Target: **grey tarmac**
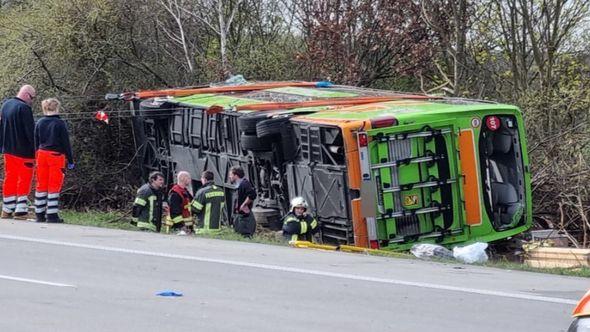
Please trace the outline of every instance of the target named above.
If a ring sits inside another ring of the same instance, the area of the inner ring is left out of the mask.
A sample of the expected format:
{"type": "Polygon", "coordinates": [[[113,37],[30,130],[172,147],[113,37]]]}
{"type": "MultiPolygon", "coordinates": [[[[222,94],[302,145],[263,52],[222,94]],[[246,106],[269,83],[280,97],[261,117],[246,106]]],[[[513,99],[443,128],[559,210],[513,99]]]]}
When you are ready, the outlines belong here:
{"type": "Polygon", "coordinates": [[[248,243],[115,230],[69,225],[40,224],[13,220],[0,220],[0,304],[0,331],[328,331],[386,330],[392,331],[566,331],[574,305],[590,286],[590,279],[455,264],[391,258],[248,243]],[[183,293],[183,297],[159,297],[156,292],[171,290],[183,293]]]}

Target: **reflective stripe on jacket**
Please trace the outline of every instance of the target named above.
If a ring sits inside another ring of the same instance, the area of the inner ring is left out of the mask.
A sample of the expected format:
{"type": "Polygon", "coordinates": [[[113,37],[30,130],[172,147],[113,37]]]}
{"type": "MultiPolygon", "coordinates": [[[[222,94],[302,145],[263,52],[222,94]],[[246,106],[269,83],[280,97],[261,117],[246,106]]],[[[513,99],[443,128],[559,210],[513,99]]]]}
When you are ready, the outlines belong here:
{"type": "Polygon", "coordinates": [[[309,214],[305,214],[300,216],[295,215],[292,211],[283,218],[283,236],[287,239],[291,241],[306,240],[311,242],[311,235],[315,233],[319,230],[317,220],[313,216],[309,214]]]}
{"type": "Polygon", "coordinates": [[[223,215],[223,209],[225,205],[225,196],[223,188],[215,185],[212,181],[207,183],[204,187],[198,190],[192,203],[191,204],[192,210],[196,213],[199,224],[199,226],[205,229],[219,229],[221,225],[221,219],[223,215]]]}
{"type": "Polygon", "coordinates": [[[134,202],[133,207],[132,216],[138,228],[158,232],[160,231],[162,219],[163,204],[165,200],[162,191],[153,189],[149,184],[145,184],[138,189],[137,196],[134,202]]]}
{"type": "Polygon", "coordinates": [[[192,226],[193,224],[192,215],[190,209],[190,205],[193,198],[187,189],[182,187],[178,185],[174,185],[169,193],[170,207],[170,215],[172,224],[184,223],[185,226],[192,226]],[[174,196],[176,195],[180,198],[180,202],[174,196]]]}

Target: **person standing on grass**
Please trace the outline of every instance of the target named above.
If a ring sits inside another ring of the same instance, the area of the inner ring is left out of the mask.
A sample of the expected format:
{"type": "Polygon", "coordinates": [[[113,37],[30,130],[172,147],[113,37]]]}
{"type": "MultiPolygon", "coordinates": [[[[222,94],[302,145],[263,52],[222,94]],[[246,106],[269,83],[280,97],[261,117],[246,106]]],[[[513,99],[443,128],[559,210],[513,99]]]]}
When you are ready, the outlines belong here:
{"type": "Polygon", "coordinates": [[[166,200],[165,185],[166,187],[164,175],[158,171],[149,173],[148,182],[138,189],[136,198],[133,205],[132,212],[133,222],[140,230],[156,232],[160,232],[162,224],[162,216],[169,213],[169,208],[166,200]]]}
{"type": "Polygon", "coordinates": [[[180,171],[177,175],[177,182],[171,189],[168,195],[170,212],[170,218],[166,218],[165,225],[165,232],[168,233],[172,230],[177,232],[178,235],[187,235],[192,233],[194,223],[191,212],[191,202],[193,197],[189,190],[192,180],[191,175],[185,171],[180,171]]]}
{"type": "Polygon", "coordinates": [[[3,218],[12,218],[14,213],[14,219],[26,220],[28,216],[27,198],[31,188],[35,160],[34,131],[35,125],[31,107],[33,101],[36,97],[36,90],[31,85],[24,85],[20,89],[16,97],[5,100],[0,110],[0,149],[4,156],[3,206],[1,216],[3,218]]]}
{"type": "Polygon", "coordinates": [[[204,171],[201,176],[202,187],[197,192],[194,199],[191,204],[192,210],[196,213],[198,224],[198,229],[195,231],[200,231],[219,230],[222,223],[223,211],[225,204],[225,196],[223,187],[215,185],[213,172],[209,171],[204,171]]]}
{"type": "Polygon", "coordinates": [[[44,99],[41,105],[45,116],[38,121],[34,130],[37,165],[37,182],[35,194],[35,213],[37,222],[62,223],[63,221],[59,216],[59,198],[63,183],[65,174],[66,160],[67,162],[67,169],[72,170],[74,166],[72,151],[70,143],[69,135],[66,124],[60,117],[61,103],[55,98],[44,99]]]}
{"type": "Polygon", "coordinates": [[[244,170],[238,166],[234,166],[230,168],[229,176],[230,182],[237,186],[234,194],[233,205],[233,227],[236,232],[246,237],[250,237],[255,233],[256,225],[256,221],[251,210],[253,206],[253,203],[257,196],[254,188],[248,179],[245,178],[244,170]]]}

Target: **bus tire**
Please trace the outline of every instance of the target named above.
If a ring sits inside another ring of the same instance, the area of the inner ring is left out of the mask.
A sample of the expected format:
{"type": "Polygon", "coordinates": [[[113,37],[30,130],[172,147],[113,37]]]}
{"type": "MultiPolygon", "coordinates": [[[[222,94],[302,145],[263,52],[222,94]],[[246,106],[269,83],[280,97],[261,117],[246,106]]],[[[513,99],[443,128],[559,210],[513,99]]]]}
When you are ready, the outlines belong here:
{"type": "Polygon", "coordinates": [[[283,129],[289,122],[289,117],[281,117],[277,118],[273,118],[261,121],[257,123],[256,128],[256,133],[259,138],[261,138],[272,135],[278,134],[282,134],[283,129]]]}
{"type": "Polygon", "coordinates": [[[238,129],[240,132],[245,133],[249,135],[256,135],[256,128],[258,123],[262,121],[267,119],[268,114],[264,112],[251,112],[253,113],[248,113],[238,117],[237,119],[238,129]]]}
{"type": "Polygon", "coordinates": [[[241,145],[244,150],[259,151],[268,151],[272,150],[272,145],[271,140],[266,139],[261,139],[254,135],[242,133],[240,140],[241,145]]]}

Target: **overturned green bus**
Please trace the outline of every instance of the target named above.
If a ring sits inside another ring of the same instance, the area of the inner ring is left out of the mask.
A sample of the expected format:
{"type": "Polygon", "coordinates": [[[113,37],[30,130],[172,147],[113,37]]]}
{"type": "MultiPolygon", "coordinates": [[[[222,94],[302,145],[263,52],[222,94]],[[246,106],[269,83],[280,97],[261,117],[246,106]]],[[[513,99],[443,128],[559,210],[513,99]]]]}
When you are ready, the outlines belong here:
{"type": "Polygon", "coordinates": [[[517,107],[492,102],[401,93],[335,85],[324,82],[257,82],[247,84],[147,91],[107,96],[112,99],[129,99],[134,110],[134,127],[140,151],[142,168],[146,171],[159,170],[171,176],[181,170],[189,171],[195,178],[204,170],[214,171],[216,183],[225,188],[229,198],[233,188],[227,178],[229,167],[241,165],[258,191],[254,212],[258,223],[271,228],[280,228],[280,217],[287,212],[289,199],[296,196],[304,196],[321,226],[321,236],[324,242],[403,251],[418,242],[438,243],[446,246],[477,241],[489,242],[508,238],[529,229],[532,222],[530,173],[523,119],[517,107]]]}

